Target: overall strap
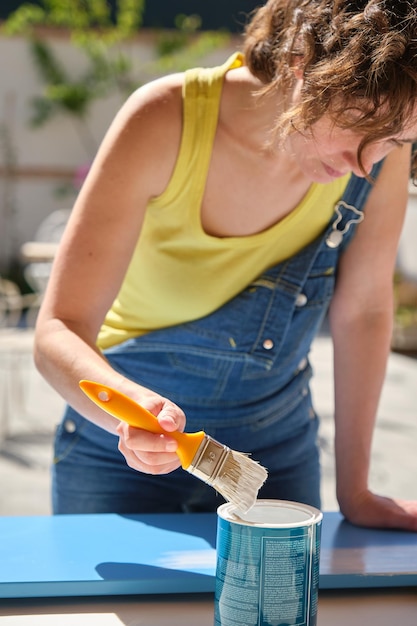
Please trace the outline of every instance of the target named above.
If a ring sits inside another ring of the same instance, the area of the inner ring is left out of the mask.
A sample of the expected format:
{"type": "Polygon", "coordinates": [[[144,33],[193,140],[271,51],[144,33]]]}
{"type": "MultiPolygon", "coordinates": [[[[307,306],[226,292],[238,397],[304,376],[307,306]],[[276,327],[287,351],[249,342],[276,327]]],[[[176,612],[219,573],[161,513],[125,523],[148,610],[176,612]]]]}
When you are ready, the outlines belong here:
{"type": "Polygon", "coordinates": [[[381,169],[383,161],[379,161],[372,169],[370,176],[372,182],[352,174],[341,200],[335,205],[335,215],[331,225],[331,230],[326,237],[326,245],[331,248],[336,248],[342,244],[344,249],[350,240],[357,226],[364,218],[364,214],[363,210],[372,187],[373,181],[375,181],[381,169]]]}
{"type": "MultiPolygon", "coordinates": [[[[336,204],[334,217],[323,233],[296,255],[269,269],[252,284],[256,287],[266,287],[264,296],[267,301],[259,305],[265,309],[259,335],[252,349],[252,354],[262,359],[270,358],[270,362],[282,358],[282,354],[292,355],[294,365],[307,354],[312,341],[325,316],[333,292],[338,261],[340,256],[353,234],[357,224],[363,219],[363,210],[373,183],[365,179],[352,175],[341,200],[336,204]],[[269,332],[274,338],[274,346],[266,356],[263,339],[269,332]],[[293,344],[296,335],[296,345],[293,344]]],[[[376,179],[382,164],[378,164],[372,170],[372,179],[376,179]]]]}
{"type": "Polygon", "coordinates": [[[324,233],[293,257],[275,266],[266,272],[273,280],[286,281],[298,285],[298,291],[301,291],[303,285],[310,274],[317,257],[324,247],[328,249],[334,249],[336,253],[334,263],[336,263],[339,254],[347,245],[354,233],[356,227],[364,218],[363,211],[374,181],[377,177],[382,165],[382,160],[374,166],[371,172],[371,181],[352,174],[342,197],[335,207],[334,217],[324,233]]]}

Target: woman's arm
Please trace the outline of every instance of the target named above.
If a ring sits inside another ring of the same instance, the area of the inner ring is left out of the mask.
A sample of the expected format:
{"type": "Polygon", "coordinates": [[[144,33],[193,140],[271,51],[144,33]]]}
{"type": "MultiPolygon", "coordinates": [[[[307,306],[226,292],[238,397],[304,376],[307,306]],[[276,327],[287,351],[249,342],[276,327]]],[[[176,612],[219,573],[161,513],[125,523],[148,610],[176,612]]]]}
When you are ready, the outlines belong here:
{"type": "Polygon", "coordinates": [[[161,423],[166,430],[183,429],[185,420],[182,411],[171,402],[132,382],[115,371],[96,347],[96,338],[104,318],[119,290],[139,236],[149,198],[160,194],[167,186],[177,158],[182,130],[182,76],[175,75],[149,84],[132,95],[116,117],[103,142],[73,209],[58,251],[36,326],[34,357],[39,371],[67,402],[85,417],[111,432],[122,435],[121,445],[130,464],[143,471],[164,472],[179,466],[176,454],[154,456],[150,452],[176,448],[175,441],[130,429],[102,411],[83,395],[78,385],[79,379],[88,378],[115,387],[140,402],[159,417],[161,423]],[[139,463],[135,452],[138,446],[146,451],[139,463]]]}
{"type": "Polygon", "coordinates": [[[395,527],[417,530],[417,502],[405,502],[375,495],[369,490],[368,479],[373,431],[391,343],[393,311],[393,279],[398,243],[407,202],[410,161],[410,149],[404,146],[389,154],[367,203],[364,222],[359,226],[355,237],[341,260],[335,294],[329,313],[332,337],[334,342],[336,453],[337,495],[341,510],[349,520],[360,525],[380,527],[395,527]]]}

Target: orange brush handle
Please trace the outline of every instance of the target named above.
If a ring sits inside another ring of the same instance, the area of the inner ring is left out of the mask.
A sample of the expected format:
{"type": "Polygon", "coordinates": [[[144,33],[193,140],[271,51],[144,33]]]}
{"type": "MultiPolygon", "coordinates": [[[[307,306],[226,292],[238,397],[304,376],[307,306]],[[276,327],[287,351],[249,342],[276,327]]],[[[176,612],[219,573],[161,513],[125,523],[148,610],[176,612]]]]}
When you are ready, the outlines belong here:
{"type": "Polygon", "coordinates": [[[79,385],[83,392],[97,405],[105,411],[118,419],[127,423],[131,426],[142,429],[157,434],[165,434],[177,441],[178,447],[176,452],[180,460],[183,469],[188,469],[192,462],[201,443],[204,439],[206,435],[203,431],[192,433],[182,433],[178,431],[170,432],[163,430],[155,416],[149,411],[124,394],[112,388],[93,381],[85,380],[81,380],[79,385]]]}

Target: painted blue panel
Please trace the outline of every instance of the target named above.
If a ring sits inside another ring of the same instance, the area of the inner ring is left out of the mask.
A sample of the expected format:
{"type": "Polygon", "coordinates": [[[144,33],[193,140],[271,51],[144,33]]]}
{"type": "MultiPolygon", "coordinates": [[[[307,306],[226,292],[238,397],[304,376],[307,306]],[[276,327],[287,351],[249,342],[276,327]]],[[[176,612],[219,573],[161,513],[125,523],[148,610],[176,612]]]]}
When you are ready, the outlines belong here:
{"type": "Polygon", "coordinates": [[[417,586],[417,533],[402,531],[366,529],[355,526],[346,521],[339,513],[325,513],[323,523],[320,568],[320,589],[334,589],[368,587],[417,586]]]}
{"type": "MultiPolygon", "coordinates": [[[[203,514],[120,515],[66,515],[46,517],[0,517],[0,598],[73,596],[213,592],[216,554],[215,547],[217,515],[203,514]]],[[[326,513],[323,520],[320,577],[320,588],[376,587],[417,585],[417,534],[403,532],[366,530],[349,525],[338,513],[326,513]]]]}
{"type": "Polygon", "coordinates": [[[188,516],[172,515],[121,516],[117,515],[65,515],[53,517],[12,517],[0,519],[0,597],[11,597],[47,595],[99,595],[131,593],[156,593],[199,592],[214,588],[215,552],[214,542],[216,521],[215,516],[206,514],[188,516]]]}

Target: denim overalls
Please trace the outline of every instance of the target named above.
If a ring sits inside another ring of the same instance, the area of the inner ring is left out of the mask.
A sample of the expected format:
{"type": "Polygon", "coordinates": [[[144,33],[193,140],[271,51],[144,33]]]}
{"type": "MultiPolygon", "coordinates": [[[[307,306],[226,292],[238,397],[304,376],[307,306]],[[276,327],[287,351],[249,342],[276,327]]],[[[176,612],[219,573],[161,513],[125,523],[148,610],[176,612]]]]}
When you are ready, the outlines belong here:
{"type": "MultiPolygon", "coordinates": [[[[324,233],[295,256],[269,269],[237,296],[213,313],[201,319],[157,331],[132,339],[105,351],[106,357],[115,369],[127,377],[171,399],[183,409],[187,418],[186,430],[190,432],[201,429],[232,449],[249,453],[268,469],[269,476],[258,497],[296,500],[320,507],[320,466],[317,442],[318,419],[312,405],[309,384],[312,373],[308,358],[311,343],[321,326],[333,293],[338,259],[354,232],[356,225],[363,217],[362,210],[371,185],[364,179],[352,176],[341,201],[336,206],[334,217],[324,233]]],[[[53,471],[53,509],[55,513],[128,513],[194,511],[214,511],[224,500],[213,489],[181,469],[164,476],[150,476],[130,469],[117,447],[118,438],[92,424],[68,407],[56,435],[53,471]]],[[[372,172],[374,178],[380,169],[379,163],[372,172]]]]}

